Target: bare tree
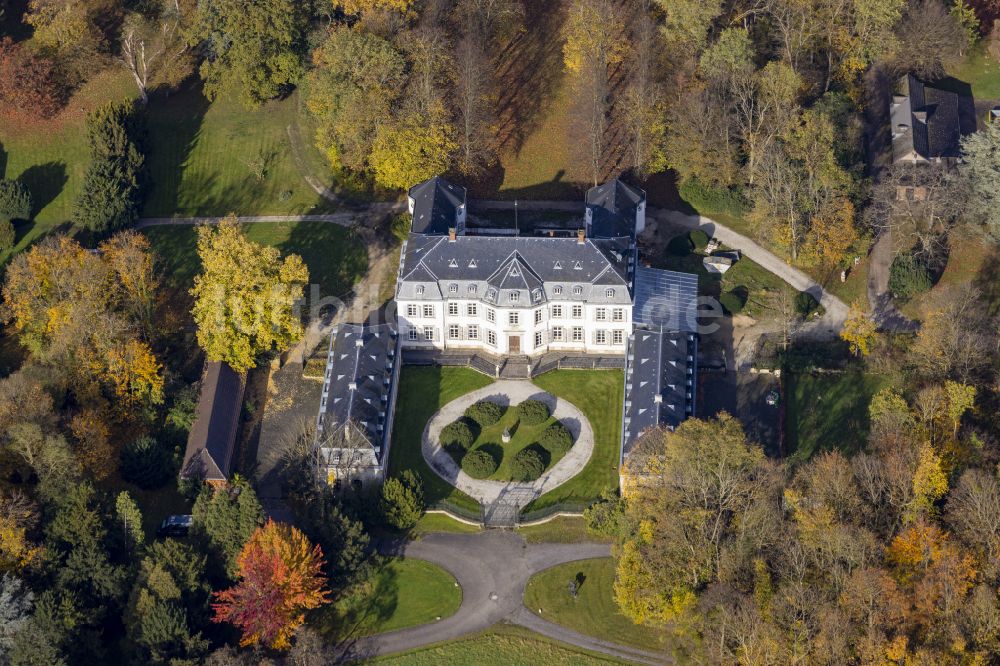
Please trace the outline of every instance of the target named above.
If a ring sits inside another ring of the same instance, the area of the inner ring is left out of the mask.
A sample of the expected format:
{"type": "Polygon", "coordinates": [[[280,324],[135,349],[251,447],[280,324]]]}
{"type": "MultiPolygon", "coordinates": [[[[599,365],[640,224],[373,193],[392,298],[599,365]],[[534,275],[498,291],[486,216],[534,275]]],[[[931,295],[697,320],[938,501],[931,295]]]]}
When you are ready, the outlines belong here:
{"type": "Polygon", "coordinates": [[[138,89],[143,105],[148,101],[148,91],[152,85],[159,83],[178,84],[191,70],[194,62],[189,53],[188,44],[184,34],[184,22],[190,12],[183,11],[179,0],[165,0],[157,15],[151,18],[137,13],[129,13],[122,26],[120,62],[129,70],[138,89]]]}
{"type": "Polygon", "coordinates": [[[411,93],[407,98],[413,106],[415,112],[423,116],[435,116],[441,113],[444,107],[445,89],[445,73],[451,66],[450,46],[442,29],[435,27],[423,27],[409,32],[403,45],[411,65],[410,82],[411,93]]]}
{"type": "Polygon", "coordinates": [[[959,61],[967,41],[966,32],[954,15],[938,0],[917,0],[912,2],[897,27],[898,45],[894,60],[897,69],[911,72],[922,78],[935,79],[944,76],[948,67],[959,61]]]}
{"type": "Polygon", "coordinates": [[[632,28],[632,48],[629,60],[629,82],[619,108],[629,139],[632,167],[637,173],[646,174],[666,168],[666,156],[664,150],[664,142],[666,130],[665,115],[665,95],[656,75],[656,62],[659,57],[657,28],[649,12],[649,1],[645,0],[637,9],[632,28]]]}
{"type": "Polygon", "coordinates": [[[493,120],[492,106],[490,102],[490,93],[493,77],[488,57],[481,39],[477,37],[471,26],[467,26],[465,33],[456,47],[454,77],[459,135],[459,166],[465,174],[474,174],[491,161],[492,149],[489,128],[493,120]]]}

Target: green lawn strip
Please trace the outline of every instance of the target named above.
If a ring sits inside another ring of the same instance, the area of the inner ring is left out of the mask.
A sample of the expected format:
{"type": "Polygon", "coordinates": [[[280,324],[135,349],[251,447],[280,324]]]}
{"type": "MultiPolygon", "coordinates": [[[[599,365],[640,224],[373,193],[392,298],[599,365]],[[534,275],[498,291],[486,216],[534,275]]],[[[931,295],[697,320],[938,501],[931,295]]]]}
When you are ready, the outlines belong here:
{"type": "Polygon", "coordinates": [[[540,388],[572,403],[587,417],[594,431],[595,442],[593,454],[583,470],[564,484],[541,496],[526,507],[525,511],[538,510],[562,503],[586,504],[596,500],[604,489],[617,487],[620,445],[621,412],[623,404],[623,373],[619,370],[555,370],[537,377],[532,381],[540,388]]]}
{"type": "Polygon", "coordinates": [[[472,525],[458,521],[446,514],[440,513],[425,513],[418,521],[416,525],[407,533],[410,538],[419,538],[425,535],[437,532],[457,533],[461,534],[472,533],[477,533],[481,531],[480,526],[472,525]]]}
{"type": "Polygon", "coordinates": [[[954,78],[971,85],[973,95],[976,100],[1000,98],[1000,63],[987,51],[985,40],[970,50],[965,60],[949,72],[954,78]]]}
{"type": "Polygon", "coordinates": [[[443,664],[453,664],[457,666],[595,666],[607,664],[629,664],[630,662],[587,651],[552,640],[522,628],[510,625],[498,625],[488,631],[458,640],[375,659],[373,663],[397,666],[439,666],[443,664]]]}
{"type": "Polygon", "coordinates": [[[650,650],[662,650],[663,646],[656,632],[648,627],[637,625],[620,613],[613,597],[613,585],[615,578],[615,565],[611,557],[565,563],[546,570],[532,577],[527,584],[524,600],[526,607],[543,618],[582,633],[614,642],[650,650]],[[572,580],[580,583],[575,598],[569,593],[569,585],[572,580]]]}
{"type": "Polygon", "coordinates": [[[846,281],[840,282],[840,269],[836,269],[825,281],[819,280],[824,284],[827,291],[849,305],[856,301],[861,301],[863,305],[867,303],[867,286],[869,261],[868,257],[863,257],[858,265],[851,268],[846,281]]]}
{"type": "MultiPolygon", "coordinates": [[[[253,223],[241,225],[248,237],[256,242],[277,247],[284,254],[295,253],[301,256],[309,269],[311,284],[318,284],[322,296],[344,296],[367,269],[367,256],[364,246],[348,229],[335,224],[320,222],[280,222],[276,223],[253,223]]],[[[157,255],[163,275],[167,276],[167,287],[186,290],[191,286],[194,277],[201,269],[196,250],[196,230],[192,225],[147,227],[144,231],[157,255]]]]}
{"type": "Polygon", "coordinates": [[[790,372],[785,374],[786,415],[788,442],[787,450],[794,461],[806,461],[819,451],[837,448],[849,454],[862,449],[866,442],[869,425],[868,408],[871,396],[891,383],[887,377],[854,371],[838,373],[804,373],[790,372]]]}
{"type": "Polygon", "coordinates": [[[530,526],[519,526],[516,531],[530,543],[542,543],[546,542],[559,543],[577,543],[589,541],[608,541],[609,539],[594,535],[588,531],[585,520],[581,517],[560,516],[541,524],[530,526]]]}
{"type": "MultiPolygon", "coordinates": [[[[553,417],[538,425],[520,425],[516,410],[512,406],[506,410],[498,423],[482,429],[470,448],[470,451],[485,447],[495,457],[495,451],[502,450],[502,458],[496,472],[488,478],[493,480],[508,481],[512,479],[511,464],[514,457],[518,452],[538,442],[543,432],[557,421],[553,417]],[[510,443],[502,443],[502,435],[508,427],[512,434],[510,443]]],[[[554,456],[542,448],[548,470],[566,455],[554,456]]]]}
{"type": "Polygon", "coordinates": [[[452,575],[436,565],[417,559],[393,559],[388,561],[374,574],[373,578],[333,603],[315,612],[308,623],[330,641],[335,642],[430,623],[454,614],[461,604],[462,592],[452,575]]]}
{"type": "Polygon", "coordinates": [[[421,454],[421,440],[424,427],[436,411],[456,398],[493,383],[493,380],[469,368],[427,366],[429,367],[403,366],[401,374],[390,453],[389,468],[390,476],[397,476],[405,470],[411,469],[423,480],[426,502],[431,505],[444,500],[472,513],[478,513],[480,508],[477,502],[442,479],[428,467],[421,454]]]}

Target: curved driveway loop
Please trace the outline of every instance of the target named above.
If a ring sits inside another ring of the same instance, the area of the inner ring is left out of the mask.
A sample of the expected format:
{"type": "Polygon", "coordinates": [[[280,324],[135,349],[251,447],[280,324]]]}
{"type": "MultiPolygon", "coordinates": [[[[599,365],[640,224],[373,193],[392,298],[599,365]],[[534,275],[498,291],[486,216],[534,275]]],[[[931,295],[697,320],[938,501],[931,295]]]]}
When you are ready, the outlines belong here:
{"type": "Polygon", "coordinates": [[[459,638],[468,634],[482,631],[499,622],[518,624],[549,637],[590,650],[645,664],[661,664],[669,661],[666,655],[621,645],[584,635],[538,617],[522,606],[526,582],[534,574],[565,562],[610,556],[610,545],[597,543],[554,543],[526,544],[521,536],[508,531],[491,530],[475,534],[454,534],[436,533],[414,542],[382,544],[380,550],[387,554],[423,559],[442,567],[455,576],[463,591],[462,603],[456,614],[434,623],[357,639],[341,646],[340,661],[361,660],[459,638]]]}
{"type": "Polygon", "coordinates": [[[422,438],[422,454],[431,469],[445,480],[486,506],[492,504],[502,497],[516,503],[520,509],[541,495],[568,481],[585,467],[593,452],[594,436],[590,423],[580,410],[571,403],[544,391],[530,382],[522,380],[501,380],[460,397],[447,404],[434,414],[425,427],[422,438]],[[440,446],[439,439],[442,428],[461,417],[469,406],[482,399],[488,399],[508,407],[530,399],[540,400],[549,406],[553,416],[564,423],[574,438],[574,444],[561,460],[531,483],[507,482],[474,479],[461,470],[452,457],[440,446]]]}

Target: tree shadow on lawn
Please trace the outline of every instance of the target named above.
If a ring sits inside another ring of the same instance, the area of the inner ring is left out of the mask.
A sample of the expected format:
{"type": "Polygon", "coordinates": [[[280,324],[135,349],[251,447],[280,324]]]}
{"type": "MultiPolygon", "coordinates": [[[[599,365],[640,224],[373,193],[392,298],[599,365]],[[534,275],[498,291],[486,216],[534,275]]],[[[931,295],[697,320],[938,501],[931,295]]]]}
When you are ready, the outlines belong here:
{"type": "Polygon", "coordinates": [[[398,606],[399,594],[398,574],[390,567],[385,565],[373,574],[371,579],[352,588],[342,591],[334,603],[326,605],[315,613],[309,624],[318,630],[321,635],[332,643],[345,643],[349,645],[352,640],[371,635],[379,631],[381,626],[391,618],[398,606]]]}
{"type": "Polygon", "coordinates": [[[59,196],[68,181],[67,166],[64,162],[54,161],[28,167],[18,178],[31,193],[32,201],[32,207],[31,218],[35,217],[47,206],[59,196]]]}

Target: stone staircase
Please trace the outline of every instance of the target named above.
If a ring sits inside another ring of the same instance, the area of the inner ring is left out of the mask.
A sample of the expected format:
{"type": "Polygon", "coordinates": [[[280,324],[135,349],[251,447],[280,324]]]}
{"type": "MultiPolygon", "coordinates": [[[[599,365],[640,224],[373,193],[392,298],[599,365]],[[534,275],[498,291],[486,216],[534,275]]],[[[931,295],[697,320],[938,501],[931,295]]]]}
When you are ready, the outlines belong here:
{"type": "Polygon", "coordinates": [[[505,358],[499,374],[500,378],[507,379],[531,379],[532,361],[526,356],[520,356],[510,356],[505,358]]]}

